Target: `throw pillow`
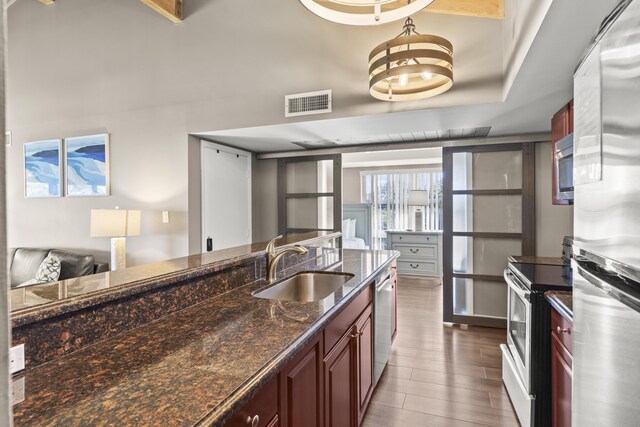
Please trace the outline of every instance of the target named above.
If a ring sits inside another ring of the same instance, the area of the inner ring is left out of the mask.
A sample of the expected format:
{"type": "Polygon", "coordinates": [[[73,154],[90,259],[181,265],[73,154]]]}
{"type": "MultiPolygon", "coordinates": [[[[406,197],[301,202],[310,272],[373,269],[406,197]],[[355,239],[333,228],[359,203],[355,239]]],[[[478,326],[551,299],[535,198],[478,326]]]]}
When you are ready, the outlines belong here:
{"type": "Polygon", "coordinates": [[[356,224],[357,220],[356,219],[352,219],[350,220],[349,229],[349,233],[348,238],[353,239],[356,237],[356,224]]]}
{"type": "Polygon", "coordinates": [[[344,219],[342,222],[342,233],[344,238],[348,238],[348,233],[349,229],[350,219],[344,219]]]}
{"type": "Polygon", "coordinates": [[[39,283],[46,283],[53,282],[57,281],[60,275],[61,265],[60,261],[56,256],[50,255],[43,260],[38,269],[36,273],[35,280],[39,283]]]}

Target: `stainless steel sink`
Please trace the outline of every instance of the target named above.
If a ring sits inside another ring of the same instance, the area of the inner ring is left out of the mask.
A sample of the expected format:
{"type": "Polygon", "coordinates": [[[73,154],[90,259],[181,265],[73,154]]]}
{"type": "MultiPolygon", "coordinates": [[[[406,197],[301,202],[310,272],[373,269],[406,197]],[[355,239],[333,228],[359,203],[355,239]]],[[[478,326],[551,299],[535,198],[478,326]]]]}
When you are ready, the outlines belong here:
{"type": "Polygon", "coordinates": [[[302,272],[288,278],[264,290],[252,292],[252,295],[259,298],[284,300],[300,302],[309,302],[322,300],[334,292],[352,278],[355,275],[344,273],[314,272],[302,272]]]}

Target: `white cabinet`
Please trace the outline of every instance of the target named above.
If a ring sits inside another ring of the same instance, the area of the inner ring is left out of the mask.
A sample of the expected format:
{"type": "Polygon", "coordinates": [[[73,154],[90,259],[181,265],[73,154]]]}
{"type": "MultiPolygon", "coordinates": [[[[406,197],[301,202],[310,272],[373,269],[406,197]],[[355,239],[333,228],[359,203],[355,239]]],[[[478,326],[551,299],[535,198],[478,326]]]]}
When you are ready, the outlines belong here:
{"type": "Polygon", "coordinates": [[[399,274],[440,277],[442,274],[442,233],[431,231],[418,232],[414,231],[387,231],[387,241],[390,249],[400,252],[400,256],[397,263],[399,274]]]}

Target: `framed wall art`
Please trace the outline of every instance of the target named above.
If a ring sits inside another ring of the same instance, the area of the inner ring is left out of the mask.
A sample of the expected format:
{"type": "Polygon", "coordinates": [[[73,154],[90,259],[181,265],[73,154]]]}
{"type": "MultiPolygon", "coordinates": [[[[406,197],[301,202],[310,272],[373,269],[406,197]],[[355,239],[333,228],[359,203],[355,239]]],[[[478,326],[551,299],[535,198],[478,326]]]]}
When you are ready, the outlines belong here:
{"type": "Polygon", "coordinates": [[[24,144],[24,166],[25,188],[25,197],[30,198],[39,198],[60,197],[62,194],[61,190],[62,174],[61,162],[62,158],[61,154],[62,142],[60,139],[47,140],[32,142],[24,144]]]}
{"type": "Polygon", "coordinates": [[[65,196],[108,196],[110,191],[109,178],[109,134],[104,134],[68,138],[64,139],[65,157],[65,196]]]}

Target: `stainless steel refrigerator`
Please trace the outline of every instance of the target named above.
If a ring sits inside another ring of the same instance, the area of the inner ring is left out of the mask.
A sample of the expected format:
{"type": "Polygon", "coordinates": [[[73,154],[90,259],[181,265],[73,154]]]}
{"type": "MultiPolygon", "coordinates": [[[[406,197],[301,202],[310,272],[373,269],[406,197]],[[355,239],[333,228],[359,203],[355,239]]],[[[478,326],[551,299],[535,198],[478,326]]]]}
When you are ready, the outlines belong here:
{"type": "Polygon", "coordinates": [[[640,403],[637,397],[640,392],[640,0],[622,2],[605,22],[592,48],[576,71],[574,82],[575,109],[574,160],[574,180],[575,202],[574,210],[575,258],[572,262],[574,291],[572,426],[640,426],[640,403]]]}

